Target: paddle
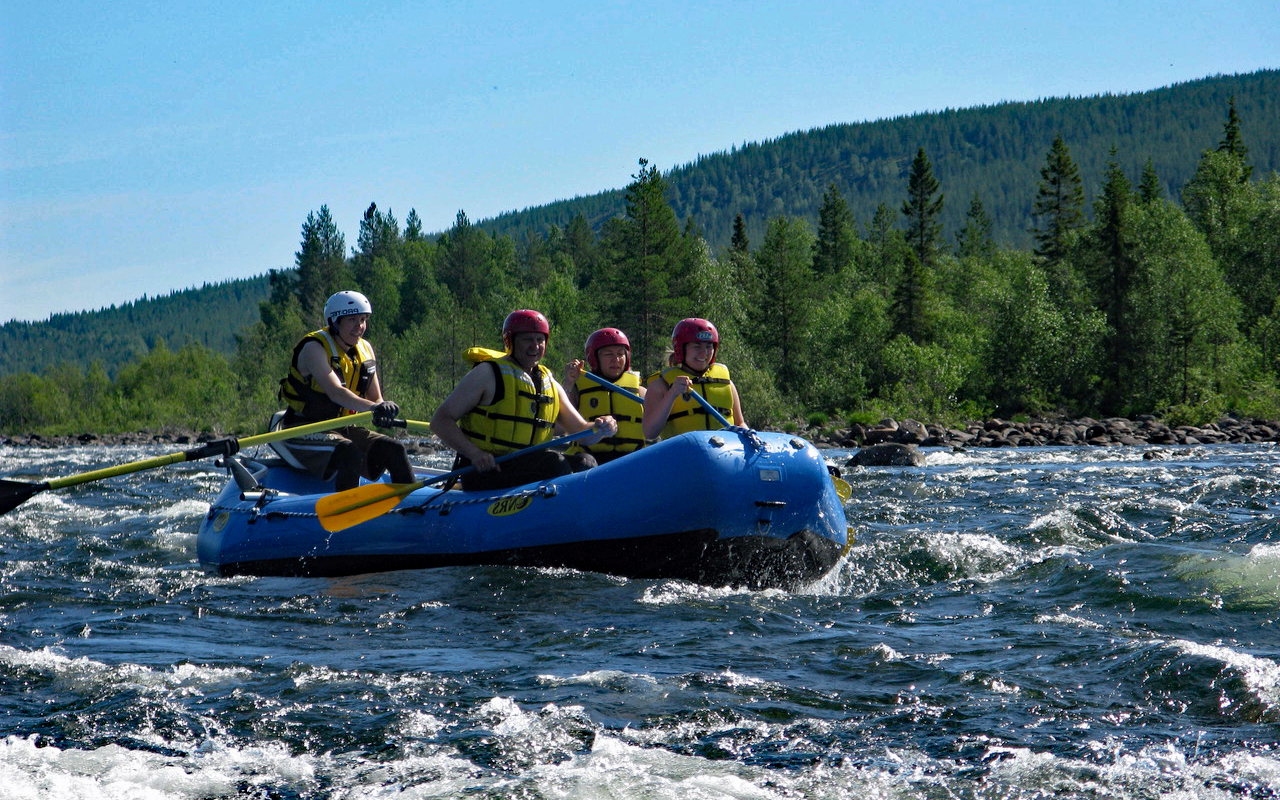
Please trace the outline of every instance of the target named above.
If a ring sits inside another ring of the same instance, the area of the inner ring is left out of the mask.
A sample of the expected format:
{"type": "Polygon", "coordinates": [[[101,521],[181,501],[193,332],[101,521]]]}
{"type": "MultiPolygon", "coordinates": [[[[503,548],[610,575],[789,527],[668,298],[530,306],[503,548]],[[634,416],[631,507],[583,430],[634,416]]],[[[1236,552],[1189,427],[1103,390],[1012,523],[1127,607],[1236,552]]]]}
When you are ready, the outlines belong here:
{"type": "Polygon", "coordinates": [[[606,388],[643,405],[644,399],[638,395],[608,380],[589,371],[584,371],[585,376],[606,388]]]}
{"type": "MultiPolygon", "coordinates": [[[[370,483],[320,498],[316,503],[316,512],[321,524],[327,531],[336,532],[378,517],[391,510],[408,494],[432,484],[447,482],[476,470],[474,466],[470,466],[409,484],[381,483],[370,483]]],[[[593,427],[500,456],[494,460],[499,463],[536,451],[568,443],[598,433],[593,427]]]]}
{"type": "MultiPolygon", "coordinates": [[[[689,393],[701,404],[704,409],[726,428],[734,428],[718,409],[713,406],[697,392],[691,389],[689,393]]],[[[830,474],[830,478],[837,493],[843,502],[848,502],[852,495],[852,488],[850,484],[834,474],[830,474]]],[[[736,430],[742,430],[741,426],[737,426],[736,430]]]]}
{"type": "Polygon", "coordinates": [[[221,455],[233,455],[243,447],[277,441],[352,425],[367,424],[372,418],[372,412],[363,412],[324,421],[270,432],[241,439],[225,438],[209,442],[198,448],[42,482],[33,483],[0,479],[0,514],[6,513],[40,492],[67,487],[173,464],[180,463],[221,455]]]}

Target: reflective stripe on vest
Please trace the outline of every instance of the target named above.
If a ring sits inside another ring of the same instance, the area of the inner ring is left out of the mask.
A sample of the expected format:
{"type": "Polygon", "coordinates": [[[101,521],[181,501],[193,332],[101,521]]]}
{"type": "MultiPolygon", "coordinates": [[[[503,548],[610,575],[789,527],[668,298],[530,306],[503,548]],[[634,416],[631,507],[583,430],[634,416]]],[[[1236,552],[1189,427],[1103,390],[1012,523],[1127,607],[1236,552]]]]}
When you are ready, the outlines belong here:
{"type": "MultiPolygon", "coordinates": [[[[696,391],[731,422],[735,421],[733,415],[733,395],[729,369],[721,363],[715,363],[701,375],[690,371],[681,366],[670,366],[657,373],[669,389],[677,376],[684,375],[694,381],[690,391],[696,391]]],[[[665,439],[690,431],[703,430],[719,430],[723,426],[693,398],[682,395],[674,401],[662,433],[665,439]]]]}
{"type": "MultiPolygon", "coordinates": [[[[568,452],[613,453],[629,453],[643,447],[645,443],[642,424],[643,406],[635,401],[607,388],[583,374],[574,382],[578,395],[577,409],[588,422],[605,415],[611,415],[618,423],[618,434],[603,439],[595,444],[584,446],[575,443],[568,452]]],[[[640,374],[634,371],[626,371],[613,383],[622,388],[637,394],[641,387],[640,374]]]]}
{"type": "MultiPolygon", "coordinates": [[[[499,455],[521,449],[550,440],[559,411],[559,399],[551,373],[540,363],[536,368],[541,378],[541,389],[537,387],[528,373],[506,356],[488,362],[496,368],[499,385],[495,386],[496,401],[486,406],[477,406],[459,420],[459,428],[483,450],[499,455]]],[[[476,368],[492,368],[478,364],[476,368]]]]}
{"type": "Polygon", "coordinates": [[[328,363],[342,385],[360,397],[365,395],[376,373],[376,364],[371,345],[361,337],[350,352],[342,348],[326,328],[308,333],[295,347],[288,375],[280,382],[279,398],[284,401],[295,419],[324,420],[356,413],[337,404],[327,396],[314,376],[302,377],[298,363],[302,349],[312,341],[319,342],[326,352],[328,363]]]}

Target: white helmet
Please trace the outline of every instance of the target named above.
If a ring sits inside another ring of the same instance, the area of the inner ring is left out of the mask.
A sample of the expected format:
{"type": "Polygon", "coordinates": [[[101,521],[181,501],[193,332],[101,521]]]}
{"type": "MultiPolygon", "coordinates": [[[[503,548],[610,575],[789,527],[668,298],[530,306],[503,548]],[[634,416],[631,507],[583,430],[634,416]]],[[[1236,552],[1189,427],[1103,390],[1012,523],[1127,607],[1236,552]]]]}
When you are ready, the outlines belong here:
{"type": "Polygon", "coordinates": [[[327,325],[333,325],[339,317],[355,314],[372,314],[372,309],[369,300],[361,293],[354,291],[341,291],[331,296],[326,302],[324,312],[325,320],[327,325]]]}

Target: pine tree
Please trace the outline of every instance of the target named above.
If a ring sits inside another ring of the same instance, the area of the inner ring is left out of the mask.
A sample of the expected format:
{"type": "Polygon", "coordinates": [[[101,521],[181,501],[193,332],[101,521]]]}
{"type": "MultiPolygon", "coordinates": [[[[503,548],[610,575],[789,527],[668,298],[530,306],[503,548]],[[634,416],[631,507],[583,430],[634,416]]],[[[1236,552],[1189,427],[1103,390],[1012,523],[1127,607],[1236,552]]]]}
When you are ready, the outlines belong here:
{"type": "MultiPolygon", "coordinates": [[[[345,241],[333,220],[326,204],[318,212],[310,212],[302,227],[302,240],[300,248],[295,254],[295,263],[297,270],[296,282],[290,287],[296,298],[302,319],[321,321],[324,304],[328,296],[335,292],[350,288],[354,280],[345,258],[345,241]]],[[[283,301],[275,294],[277,286],[283,286],[286,281],[285,276],[272,275],[273,296],[272,303],[278,305],[283,301]]]]}
{"type": "Polygon", "coordinates": [[[813,273],[820,280],[845,274],[853,268],[856,252],[857,240],[855,222],[846,202],[836,185],[832,182],[824,195],[819,213],[818,236],[814,246],[813,261],[813,273]]]}
{"type": "Polygon", "coordinates": [[[1061,135],[1057,135],[1054,140],[1041,173],[1042,180],[1031,212],[1038,222],[1038,227],[1031,229],[1036,241],[1035,254],[1050,264],[1060,263],[1068,251],[1070,233],[1084,226],[1084,191],[1079,172],[1061,135]]]}
{"type": "Polygon", "coordinates": [[[628,334],[632,346],[633,363],[645,369],[658,368],[660,353],[676,319],[699,315],[682,294],[679,284],[687,252],[676,215],[666,198],[667,185],[657,168],[644,159],[639,159],[639,169],[626,189],[626,215],[606,230],[612,266],[602,282],[606,284],[606,315],[628,334]]]}
{"type": "Polygon", "coordinates": [[[385,214],[377,209],[376,203],[371,203],[363,216],[357,240],[357,246],[353,261],[358,280],[363,278],[363,271],[368,269],[375,259],[382,258],[395,262],[399,259],[399,249],[402,239],[397,220],[389,209],[385,214]]]}
{"type": "Polygon", "coordinates": [[[351,260],[357,286],[368,298],[375,311],[375,319],[387,329],[397,330],[401,316],[401,286],[404,280],[403,261],[403,241],[396,218],[390,210],[384,213],[377,209],[376,203],[371,203],[362,219],[355,252],[351,260]]]}
{"type": "Polygon", "coordinates": [[[1141,177],[1138,194],[1140,201],[1144,204],[1151,204],[1163,198],[1163,190],[1152,159],[1148,157],[1141,177]]]}
{"type": "Polygon", "coordinates": [[[901,211],[907,218],[906,239],[921,267],[927,270],[935,267],[939,251],[942,225],[939,220],[944,204],[944,196],[938,193],[940,185],[935,177],[923,147],[920,147],[911,166],[908,182],[908,198],[904,201],[901,211]]]}
{"type": "Polygon", "coordinates": [[[816,278],[813,266],[813,235],[803,220],[779,216],[771,221],[763,244],[755,259],[761,282],[762,295],[754,298],[754,308],[769,308],[769,314],[762,314],[749,333],[757,351],[767,355],[771,369],[778,377],[779,385],[798,392],[808,358],[804,348],[817,309],[818,293],[825,290],[816,278]]]}
{"type": "Polygon", "coordinates": [[[1133,357],[1133,321],[1130,314],[1130,292],[1134,281],[1135,261],[1132,252],[1130,222],[1131,208],[1135,199],[1131,184],[1118,165],[1113,147],[1101,194],[1095,204],[1095,226],[1093,234],[1092,268],[1089,277],[1098,305],[1104,311],[1109,331],[1105,349],[1104,410],[1119,414],[1133,357]]]}
{"type": "Polygon", "coordinates": [[[404,233],[403,237],[406,242],[423,241],[424,237],[422,222],[415,209],[411,209],[406,217],[404,233]]]}
{"type": "Polygon", "coordinates": [[[975,259],[990,260],[995,254],[997,249],[992,236],[992,221],[983,206],[979,195],[975,190],[966,217],[966,224],[957,234],[957,256],[962,259],[975,259]]]}
{"type": "Polygon", "coordinates": [[[1247,166],[1248,149],[1244,144],[1241,132],[1240,120],[1235,105],[1235,95],[1230,95],[1228,109],[1228,118],[1224,126],[1223,138],[1219,144],[1218,151],[1228,153],[1238,158],[1242,166],[1241,182],[1247,182],[1252,176],[1252,167],[1247,166]]]}

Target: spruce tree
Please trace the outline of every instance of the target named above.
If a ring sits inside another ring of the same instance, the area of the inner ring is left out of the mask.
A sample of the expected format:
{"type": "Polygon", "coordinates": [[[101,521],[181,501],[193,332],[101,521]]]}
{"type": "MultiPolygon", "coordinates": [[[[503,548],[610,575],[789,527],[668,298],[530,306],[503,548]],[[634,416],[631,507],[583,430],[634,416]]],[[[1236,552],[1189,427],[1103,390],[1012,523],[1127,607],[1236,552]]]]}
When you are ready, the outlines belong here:
{"type": "Polygon", "coordinates": [[[667,185],[657,168],[642,158],[639,162],[639,169],[626,189],[626,215],[607,228],[609,256],[613,268],[604,276],[606,316],[627,333],[632,345],[633,361],[639,369],[657,369],[661,352],[675,322],[682,317],[701,316],[681,294],[680,280],[687,253],[675,213],[666,198],[667,185]]]}
{"type": "Polygon", "coordinates": [[[905,336],[915,345],[926,345],[931,337],[932,304],[929,298],[932,287],[932,273],[918,259],[914,250],[908,250],[898,282],[893,289],[890,310],[892,334],[905,336]]]}
{"type": "MultiPolygon", "coordinates": [[[[305,322],[321,322],[324,304],[328,296],[335,292],[350,288],[354,280],[345,258],[345,239],[334,222],[327,205],[322,205],[319,212],[310,212],[302,227],[302,239],[299,251],[295,252],[296,280],[292,288],[298,303],[300,315],[305,322]]],[[[285,277],[272,275],[273,304],[280,304],[280,299],[275,296],[275,289],[281,285],[285,277]]]]}
{"type": "Polygon", "coordinates": [[[854,218],[837,186],[832,182],[824,194],[819,212],[818,236],[814,246],[813,261],[813,271],[818,279],[831,278],[848,272],[853,266],[857,246],[854,218]]]}
{"type": "Polygon", "coordinates": [[[1218,151],[1228,153],[1238,158],[1242,166],[1241,182],[1247,182],[1252,176],[1252,167],[1247,166],[1248,149],[1244,144],[1241,132],[1240,120],[1235,105],[1235,96],[1231,94],[1228,105],[1228,117],[1224,127],[1223,139],[1219,142],[1218,151]]]}
{"type": "Polygon", "coordinates": [[[1143,204],[1151,204],[1163,198],[1163,190],[1152,159],[1148,157],[1141,178],[1138,192],[1139,198],[1143,204]]]}
{"type": "Polygon", "coordinates": [[[866,240],[869,248],[868,269],[868,277],[870,281],[884,298],[890,298],[905,263],[908,249],[903,232],[894,225],[894,213],[887,204],[880,203],[867,227],[866,240]]]}
{"type": "Polygon", "coordinates": [[[730,267],[730,273],[744,296],[753,300],[760,296],[759,277],[756,264],[750,253],[750,244],[743,215],[739,212],[735,217],[729,250],[726,257],[730,267]]]}
{"type": "Polygon", "coordinates": [[[962,259],[976,259],[989,260],[996,254],[996,247],[992,234],[992,221],[983,206],[979,194],[975,190],[966,217],[966,224],[957,234],[957,256],[962,259]]]}
{"type": "Polygon", "coordinates": [[[1079,172],[1060,133],[1055,139],[1048,154],[1046,164],[1041,170],[1041,183],[1031,212],[1038,224],[1032,231],[1036,241],[1035,254],[1050,264],[1057,265],[1067,253],[1070,233],[1084,226],[1084,191],[1079,172]]]}
{"type": "Polygon", "coordinates": [[[779,385],[799,392],[808,355],[804,346],[817,313],[819,292],[825,290],[815,278],[812,252],[814,245],[813,236],[806,222],[795,218],[779,217],[770,222],[766,237],[756,258],[757,270],[760,276],[762,295],[754,298],[754,308],[769,308],[769,313],[760,316],[748,334],[759,352],[766,355],[770,369],[778,376],[779,385]]]}
{"type": "Polygon", "coordinates": [[[935,177],[923,147],[920,147],[911,166],[908,182],[908,196],[901,209],[907,220],[906,239],[922,268],[929,270],[936,266],[939,252],[942,226],[939,220],[944,204],[944,195],[938,194],[940,185],[935,177]]]}
{"type": "Polygon", "coordinates": [[[1099,307],[1104,311],[1108,328],[1104,372],[1104,410],[1119,414],[1133,355],[1133,327],[1130,312],[1130,292],[1134,282],[1135,260],[1132,251],[1130,223],[1131,208],[1135,199],[1131,184],[1116,161],[1116,151],[1113,147],[1101,194],[1095,204],[1095,225],[1093,233],[1092,267],[1089,277],[1099,307]]]}

